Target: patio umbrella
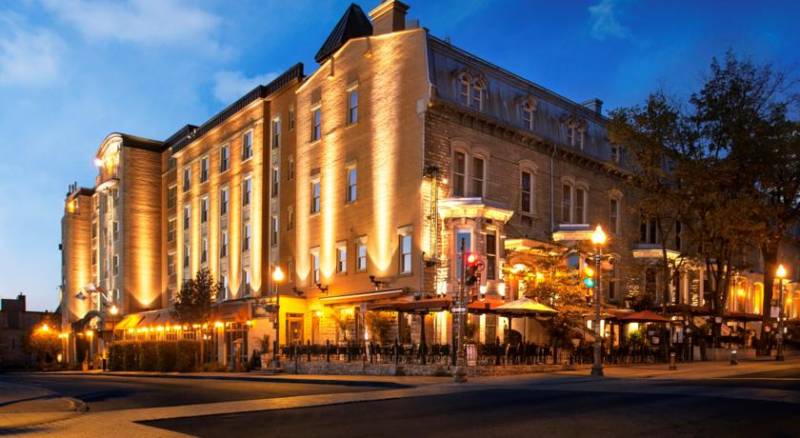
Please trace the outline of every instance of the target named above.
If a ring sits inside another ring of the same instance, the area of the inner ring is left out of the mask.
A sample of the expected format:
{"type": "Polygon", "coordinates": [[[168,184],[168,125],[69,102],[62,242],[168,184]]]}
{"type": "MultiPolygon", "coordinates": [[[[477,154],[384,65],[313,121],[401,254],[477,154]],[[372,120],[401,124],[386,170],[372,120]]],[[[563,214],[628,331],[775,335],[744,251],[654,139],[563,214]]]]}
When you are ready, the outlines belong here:
{"type": "Polygon", "coordinates": [[[666,323],[670,322],[670,320],[652,311],[644,310],[645,311],[634,312],[627,315],[621,316],[618,319],[625,322],[647,322],[662,323],[666,323]]]}
{"type": "Polygon", "coordinates": [[[528,298],[522,298],[517,300],[509,302],[499,306],[495,309],[495,313],[502,315],[513,316],[551,316],[557,313],[555,309],[528,298]]]}

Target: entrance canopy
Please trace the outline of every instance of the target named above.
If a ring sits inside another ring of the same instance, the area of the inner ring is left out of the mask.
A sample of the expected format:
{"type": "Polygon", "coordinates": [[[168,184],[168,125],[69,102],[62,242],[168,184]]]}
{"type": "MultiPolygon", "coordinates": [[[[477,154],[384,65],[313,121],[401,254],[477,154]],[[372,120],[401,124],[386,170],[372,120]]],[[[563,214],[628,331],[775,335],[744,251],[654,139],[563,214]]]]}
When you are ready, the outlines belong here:
{"type": "Polygon", "coordinates": [[[556,310],[550,307],[528,298],[524,298],[506,303],[496,308],[494,312],[501,315],[520,316],[551,316],[557,314],[556,310]]]}
{"type": "Polygon", "coordinates": [[[368,306],[368,310],[384,310],[388,311],[417,312],[429,312],[445,310],[449,309],[451,303],[450,299],[444,298],[437,298],[433,299],[405,300],[397,300],[379,303],[373,303],[368,306]]]}

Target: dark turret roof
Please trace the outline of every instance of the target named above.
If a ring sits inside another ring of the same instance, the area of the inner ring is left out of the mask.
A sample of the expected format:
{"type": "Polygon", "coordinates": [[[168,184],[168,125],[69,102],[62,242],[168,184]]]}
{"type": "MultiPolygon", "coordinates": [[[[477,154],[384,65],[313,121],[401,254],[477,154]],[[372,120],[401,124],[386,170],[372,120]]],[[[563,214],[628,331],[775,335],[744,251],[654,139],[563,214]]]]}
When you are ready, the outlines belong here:
{"type": "Polygon", "coordinates": [[[315,60],[319,63],[323,62],[346,43],[350,39],[359,37],[370,36],[373,32],[372,24],[367,16],[359,6],[355,4],[351,4],[345,12],[315,56],[315,60]]]}

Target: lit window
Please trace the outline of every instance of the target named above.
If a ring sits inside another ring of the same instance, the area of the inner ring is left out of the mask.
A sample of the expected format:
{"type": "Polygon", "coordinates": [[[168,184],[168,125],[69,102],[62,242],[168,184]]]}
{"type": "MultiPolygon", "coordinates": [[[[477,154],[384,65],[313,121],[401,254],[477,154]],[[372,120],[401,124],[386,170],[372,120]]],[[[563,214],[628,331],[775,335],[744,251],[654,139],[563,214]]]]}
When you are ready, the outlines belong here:
{"type": "Polygon", "coordinates": [[[229,283],[228,275],[226,274],[222,274],[221,277],[220,281],[221,285],[219,297],[220,300],[224,300],[228,299],[229,283]]]}
{"type": "Polygon", "coordinates": [[[207,264],[208,256],[208,240],[205,236],[202,240],[201,253],[201,263],[205,264],[206,262],[207,264]]]}
{"type": "Polygon", "coordinates": [[[463,197],[465,194],[466,172],[466,154],[457,150],[454,154],[452,190],[453,196],[458,197],[463,197]]]}
{"type": "Polygon", "coordinates": [[[243,181],[242,206],[247,206],[250,204],[252,191],[252,180],[250,177],[246,177],[243,181]]]}
{"type": "Polygon", "coordinates": [[[250,241],[251,233],[250,224],[245,224],[243,228],[242,245],[242,251],[248,251],[250,248],[250,241]]]}
{"type": "Polygon", "coordinates": [[[250,270],[248,269],[243,269],[243,291],[245,296],[249,296],[251,292],[251,279],[250,270]]]}
{"type": "Polygon", "coordinates": [[[173,208],[176,206],[177,196],[177,187],[173,185],[168,188],[167,195],[167,208],[173,208]]]}
{"type": "Polygon", "coordinates": [[[338,242],[336,250],[336,273],[346,273],[347,269],[347,247],[346,242],[338,242]]]}
{"type": "Polygon", "coordinates": [[[529,213],[533,212],[532,192],[533,186],[533,174],[527,171],[521,171],[521,201],[520,208],[522,212],[529,213]]]}
{"type": "Polygon", "coordinates": [[[619,200],[615,198],[611,198],[609,201],[609,228],[611,233],[617,234],[619,227],[619,200]]]}
{"type": "Polygon", "coordinates": [[[346,202],[350,203],[356,201],[357,197],[357,170],[355,166],[347,168],[347,183],[346,202]]]}
{"type": "Polygon", "coordinates": [[[243,135],[242,144],[242,161],[247,160],[253,156],[253,131],[248,131],[243,135]]]}
{"type": "Polygon", "coordinates": [[[485,162],[483,158],[473,157],[472,160],[472,196],[477,197],[484,197],[484,182],[485,162]]]}
{"type": "Polygon", "coordinates": [[[485,237],[485,252],[487,261],[486,268],[486,280],[496,280],[497,248],[497,240],[495,234],[486,234],[485,237]]]}
{"type": "Polygon", "coordinates": [[[167,233],[167,241],[172,243],[175,239],[176,235],[176,218],[172,218],[168,220],[167,233]]]}
{"type": "Polygon", "coordinates": [[[271,237],[270,235],[271,242],[271,246],[277,246],[278,242],[279,230],[279,221],[277,216],[272,216],[271,221],[271,237]]]}
{"type": "Polygon", "coordinates": [[[320,198],[321,194],[320,180],[318,179],[312,181],[311,186],[311,198],[310,213],[315,214],[320,212],[321,202],[320,198]]]}
{"type": "Polygon", "coordinates": [[[456,231],[455,252],[455,278],[460,279],[463,271],[464,261],[466,254],[472,250],[471,241],[472,243],[472,231],[469,229],[459,229],[456,231]]]}
{"type": "Polygon", "coordinates": [[[347,121],[350,125],[358,122],[358,89],[351,89],[348,93],[348,108],[347,121]]]}
{"type": "Polygon", "coordinates": [[[191,185],[191,170],[188,166],[184,168],[183,173],[183,191],[185,192],[189,190],[191,185]]]}
{"type": "Polygon", "coordinates": [[[575,192],[575,218],[576,223],[585,224],[586,222],[585,208],[586,210],[586,193],[585,189],[581,188],[577,188],[575,192]]]}
{"type": "Polygon", "coordinates": [[[206,157],[202,157],[200,163],[201,166],[200,181],[202,183],[207,181],[209,176],[209,163],[207,155],[206,157]]]}
{"type": "Polygon", "coordinates": [[[272,149],[279,148],[281,144],[281,123],[280,118],[275,118],[272,122],[272,149]]]}
{"type": "Polygon", "coordinates": [[[293,107],[291,107],[288,112],[288,128],[290,131],[294,130],[295,124],[295,112],[293,107]]]}
{"type": "Polygon", "coordinates": [[[572,186],[568,184],[564,184],[562,188],[562,223],[568,224],[572,222],[572,186]]]}
{"type": "Polygon", "coordinates": [[[273,167],[272,171],[271,188],[271,196],[273,197],[277,197],[279,193],[279,184],[280,180],[279,173],[279,168],[277,167],[273,167]]]}
{"type": "Polygon", "coordinates": [[[400,273],[407,274],[412,272],[412,237],[410,233],[400,236],[400,245],[401,249],[400,260],[400,273]]]}
{"type": "Polygon", "coordinates": [[[321,137],[321,109],[319,106],[312,109],[311,122],[311,141],[318,141],[321,137]]]}
{"type": "Polygon", "coordinates": [[[293,206],[289,206],[287,209],[287,230],[292,230],[294,227],[294,210],[293,206]]]}
{"type": "Polygon", "coordinates": [[[176,274],[175,265],[175,254],[170,252],[167,256],[167,270],[168,276],[172,276],[176,274]]]}
{"type": "Polygon", "coordinates": [[[319,248],[317,247],[310,250],[312,280],[314,284],[319,284],[321,279],[320,274],[320,265],[319,248]]]}
{"type": "Polygon", "coordinates": [[[229,167],[230,150],[228,145],[223,145],[220,150],[220,164],[219,169],[221,173],[227,171],[229,167]]]}
{"type": "Polygon", "coordinates": [[[358,239],[356,245],[356,251],[357,255],[356,264],[356,270],[359,272],[365,272],[367,269],[368,258],[367,253],[367,241],[366,237],[361,237],[363,238],[358,239]]]}
{"type": "Polygon", "coordinates": [[[227,188],[224,188],[220,190],[220,214],[221,216],[225,216],[227,214],[228,210],[229,199],[228,190],[227,188]]]}
{"type": "Polygon", "coordinates": [[[201,199],[201,223],[206,223],[208,219],[208,199],[209,198],[205,197],[201,199]]]}
{"type": "Polygon", "coordinates": [[[228,246],[229,242],[228,238],[228,234],[227,230],[223,230],[221,233],[220,244],[220,258],[224,258],[227,257],[228,251],[228,246]]]}
{"type": "Polygon", "coordinates": [[[191,209],[189,204],[184,205],[183,216],[183,228],[184,230],[188,230],[190,226],[191,209]]]}

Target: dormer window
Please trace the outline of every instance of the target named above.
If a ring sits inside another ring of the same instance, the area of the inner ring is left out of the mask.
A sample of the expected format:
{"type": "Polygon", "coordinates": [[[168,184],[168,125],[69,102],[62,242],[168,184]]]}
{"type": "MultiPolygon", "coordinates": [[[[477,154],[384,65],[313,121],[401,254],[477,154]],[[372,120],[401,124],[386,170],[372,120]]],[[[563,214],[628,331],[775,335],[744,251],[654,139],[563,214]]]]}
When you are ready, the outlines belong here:
{"type": "Polygon", "coordinates": [[[582,150],[584,149],[585,128],[582,123],[574,121],[566,124],[566,143],[570,146],[576,147],[582,150]]]}
{"type": "Polygon", "coordinates": [[[472,99],[471,106],[474,110],[481,111],[483,108],[483,101],[484,87],[482,82],[477,81],[473,84],[472,91],[472,99]]]}
{"type": "Polygon", "coordinates": [[[529,130],[533,130],[534,126],[534,114],[536,110],[536,102],[532,98],[528,98],[520,104],[520,117],[521,123],[524,128],[529,130]]]}
{"type": "Polygon", "coordinates": [[[484,81],[479,78],[474,78],[470,75],[466,73],[463,73],[458,76],[458,92],[459,100],[462,104],[471,108],[477,111],[481,111],[483,109],[485,85],[484,81]]]}

